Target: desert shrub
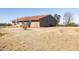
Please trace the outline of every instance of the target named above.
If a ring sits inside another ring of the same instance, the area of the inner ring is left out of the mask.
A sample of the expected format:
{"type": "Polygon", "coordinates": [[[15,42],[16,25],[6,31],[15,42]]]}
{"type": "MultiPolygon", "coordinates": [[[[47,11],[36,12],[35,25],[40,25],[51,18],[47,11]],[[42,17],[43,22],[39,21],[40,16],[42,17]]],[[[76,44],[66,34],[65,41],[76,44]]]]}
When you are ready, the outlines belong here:
{"type": "Polygon", "coordinates": [[[70,23],[65,26],[76,26],[78,25],[73,22],[70,22],[70,23]]]}
{"type": "Polygon", "coordinates": [[[23,25],[20,26],[25,30],[27,29],[27,25],[23,24],[23,25]]]}
{"type": "Polygon", "coordinates": [[[13,24],[7,23],[0,23],[0,26],[11,26],[13,24]]]}
{"type": "Polygon", "coordinates": [[[29,29],[31,25],[31,21],[27,21],[29,22],[26,22],[20,26],[23,27],[25,31],[28,27],[29,29]]]}
{"type": "Polygon", "coordinates": [[[7,33],[0,33],[0,36],[2,36],[6,34],[7,33]]]}
{"type": "Polygon", "coordinates": [[[60,34],[61,33],[65,31],[63,29],[59,29],[60,34]]]}

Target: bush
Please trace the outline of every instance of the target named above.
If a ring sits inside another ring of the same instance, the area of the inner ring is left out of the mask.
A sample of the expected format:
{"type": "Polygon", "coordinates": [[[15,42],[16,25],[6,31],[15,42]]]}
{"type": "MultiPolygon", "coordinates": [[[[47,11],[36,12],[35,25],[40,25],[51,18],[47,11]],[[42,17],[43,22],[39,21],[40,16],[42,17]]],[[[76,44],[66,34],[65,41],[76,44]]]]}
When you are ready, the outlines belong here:
{"type": "Polygon", "coordinates": [[[70,23],[65,26],[76,26],[78,25],[73,22],[70,23]]]}
{"type": "Polygon", "coordinates": [[[22,26],[25,31],[27,29],[27,25],[25,25],[23,24],[22,26]]]}
{"type": "Polygon", "coordinates": [[[0,36],[2,36],[6,34],[7,33],[0,33],[0,36]]]}
{"type": "Polygon", "coordinates": [[[0,23],[0,26],[11,26],[13,24],[7,23],[0,23]]]}

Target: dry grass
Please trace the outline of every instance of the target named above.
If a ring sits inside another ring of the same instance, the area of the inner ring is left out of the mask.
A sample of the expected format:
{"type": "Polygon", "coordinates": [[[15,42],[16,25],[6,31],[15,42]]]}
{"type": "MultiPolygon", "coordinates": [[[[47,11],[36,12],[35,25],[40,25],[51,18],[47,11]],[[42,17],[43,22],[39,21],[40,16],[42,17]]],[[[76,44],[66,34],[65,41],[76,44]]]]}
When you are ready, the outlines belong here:
{"type": "Polygon", "coordinates": [[[6,34],[7,33],[0,33],[0,36],[2,36],[6,34]]]}
{"type": "Polygon", "coordinates": [[[21,51],[27,50],[25,51],[29,50],[34,51],[34,50],[37,51],[41,50],[39,51],[54,51],[58,50],[56,51],[67,50],[65,51],[69,50],[67,51],[71,50],[69,51],[75,50],[79,50],[79,27],[52,27],[50,28],[31,28],[27,30],[24,30],[20,28],[4,28],[6,29],[3,28],[0,32],[9,33],[5,35],[0,37],[0,50],[7,50],[12,51],[13,50],[17,51],[21,50],[19,51],[23,50],[21,51]]]}

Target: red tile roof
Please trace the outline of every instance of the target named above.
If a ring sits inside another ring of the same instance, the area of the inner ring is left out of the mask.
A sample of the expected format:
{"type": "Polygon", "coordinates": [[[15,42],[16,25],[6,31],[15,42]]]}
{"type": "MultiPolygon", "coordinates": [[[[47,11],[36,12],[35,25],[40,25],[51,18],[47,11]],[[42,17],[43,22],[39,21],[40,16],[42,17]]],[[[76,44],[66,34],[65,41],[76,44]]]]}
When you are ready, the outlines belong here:
{"type": "Polygon", "coordinates": [[[41,19],[45,17],[49,15],[41,15],[39,16],[32,16],[26,17],[18,18],[15,20],[19,22],[22,21],[30,21],[28,20],[34,21],[43,20],[41,19]]]}

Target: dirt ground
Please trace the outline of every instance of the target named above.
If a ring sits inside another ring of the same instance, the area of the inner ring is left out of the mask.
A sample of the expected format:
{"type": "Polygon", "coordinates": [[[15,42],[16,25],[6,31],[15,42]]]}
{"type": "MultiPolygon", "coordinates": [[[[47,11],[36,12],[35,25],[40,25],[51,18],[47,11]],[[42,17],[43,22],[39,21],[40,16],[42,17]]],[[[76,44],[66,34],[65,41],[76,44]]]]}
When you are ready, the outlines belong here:
{"type": "Polygon", "coordinates": [[[26,30],[25,30],[21,28],[0,28],[0,33],[6,33],[5,35],[1,36],[0,37],[0,51],[79,51],[79,27],[50,27],[46,28],[30,28],[26,30]]]}

